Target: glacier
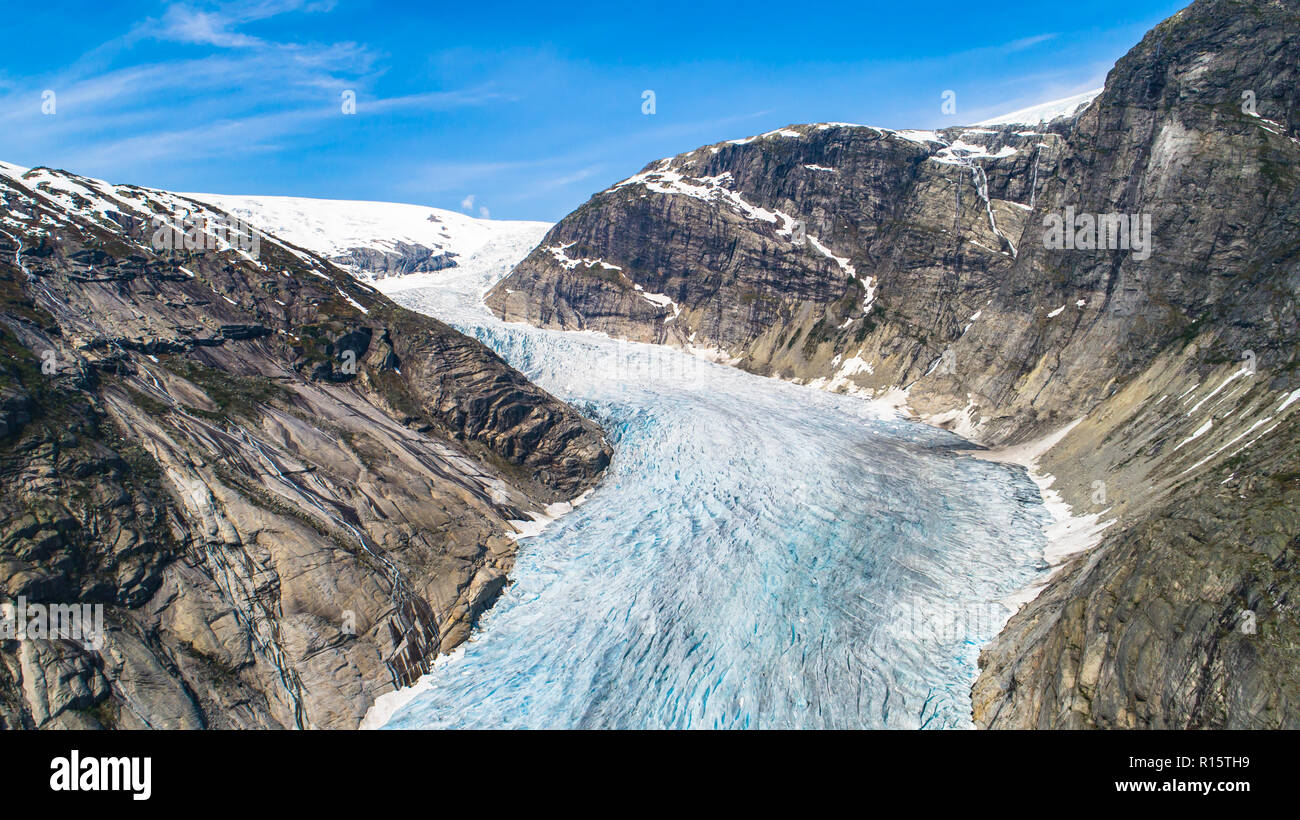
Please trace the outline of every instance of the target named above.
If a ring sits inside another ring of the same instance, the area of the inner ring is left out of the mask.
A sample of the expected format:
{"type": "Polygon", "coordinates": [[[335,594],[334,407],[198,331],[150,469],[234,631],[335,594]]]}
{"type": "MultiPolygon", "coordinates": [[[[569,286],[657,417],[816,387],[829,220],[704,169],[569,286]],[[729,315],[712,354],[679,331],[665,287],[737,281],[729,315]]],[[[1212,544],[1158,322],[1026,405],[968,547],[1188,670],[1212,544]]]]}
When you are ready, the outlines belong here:
{"type": "Polygon", "coordinates": [[[475,336],[550,392],[572,403],[604,426],[617,453],[608,473],[584,503],[523,538],[510,584],[465,646],[438,660],[430,673],[391,702],[377,721],[385,728],[968,728],[978,651],[1009,618],[1012,597],[1043,574],[1044,527],[1050,519],[1035,486],[1022,468],[970,457],[968,440],[901,417],[893,407],[753,375],[671,348],[500,322],[482,305],[482,294],[540,241],[545,225],[499,222],[492,241],[451,270],[379,283],[393,299],[475,336]]]}

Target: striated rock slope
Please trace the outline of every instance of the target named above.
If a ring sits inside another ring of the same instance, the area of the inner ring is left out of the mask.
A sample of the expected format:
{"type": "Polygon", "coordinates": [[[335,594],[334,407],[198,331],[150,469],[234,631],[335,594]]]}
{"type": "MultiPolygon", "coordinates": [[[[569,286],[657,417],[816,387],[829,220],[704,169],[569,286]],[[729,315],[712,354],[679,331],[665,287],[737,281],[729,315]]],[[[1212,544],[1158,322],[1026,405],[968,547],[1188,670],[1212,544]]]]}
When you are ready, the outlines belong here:
{"type": "Polygon", "coordinates": [[[1295,612],[1297,536],[1297,291],[1300,287],[1300,179],[1300,5],[1292,0],[1200,0],[1151,31],[1110,73],[1104,91],[1081,112],[1043,125],[1006,124],[917,132],[833,124],[794,126],[664,159],[598,195],[568,217],[487,298],[502,317],[688,347],[753,371],[874,397],[904,398],[915,414],[989,445],[1053,443],[1035,464],[1076,512],[1104,532],[1099,545],[1072,558],[1054,544],[1058,572],[1043,593],[1022,608],[986,652],[974,693],[976,723],[1000,727],[1300,726],[1300,629],[1295,612]],[[1053,220],[1081,214],[1150,219],[1150,243],[1063,247],[1048,232],[1053,220]]]}
{"type": "Polygon", "coordinates": [[[257,250],[155,250],[152,219],[180,209],[216,220],[223,212],[166,192],[112,185],[62,172],[2,166],[0,175],[0,601],[103,604],[106,630],[101,647],[65,640],[0,640],[0,727],[356,727],[376,696],[413,681],[436,656],[465,640],[476,618],[501,590],[514,559],[513,522],[589,489],[610,460],[611,451],[597,427],[523,378],[488,349],[435,320],[402,309],[322,258],[266,234],[257,250]]]}

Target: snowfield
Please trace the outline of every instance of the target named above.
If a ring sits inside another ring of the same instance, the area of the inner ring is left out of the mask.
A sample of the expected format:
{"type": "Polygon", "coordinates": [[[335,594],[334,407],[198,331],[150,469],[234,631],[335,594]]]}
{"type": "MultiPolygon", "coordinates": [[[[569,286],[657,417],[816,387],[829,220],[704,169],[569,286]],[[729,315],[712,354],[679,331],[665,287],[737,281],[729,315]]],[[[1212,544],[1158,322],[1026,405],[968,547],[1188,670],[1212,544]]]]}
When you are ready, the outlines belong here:
{"type": "MultiPolygon", "coordinates": [[[[402,244],[455,254],[457,265],[495,240],[541,227],[549,229],[549,223],[502,221],[479,219],[449,210],[410,204],[289,197],[187,193],[182,195],[219,208],[297,246],[333,259],[359,247],[386,253],[398,253],[402,244]]],[[[396,279],[428,274],[409,274],[396,279]]]]}
{"type": "Polygon", "coordinates": [[[1050,122],[1058,118],[1072,115],[1085,107],[1103,91],[1101,87],[1083,93],[1013,111],[975,124],[978,126],[1016,124],[1036,125],[1050,122]]]}

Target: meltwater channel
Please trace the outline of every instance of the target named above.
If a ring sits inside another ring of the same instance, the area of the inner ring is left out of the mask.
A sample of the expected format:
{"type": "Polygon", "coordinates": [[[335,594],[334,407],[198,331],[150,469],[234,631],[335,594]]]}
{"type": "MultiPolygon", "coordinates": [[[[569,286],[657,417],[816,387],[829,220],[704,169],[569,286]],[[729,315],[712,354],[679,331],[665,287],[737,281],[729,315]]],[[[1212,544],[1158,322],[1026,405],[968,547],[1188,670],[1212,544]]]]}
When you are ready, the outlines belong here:
{"type": "Polygon", "coordinates": [[[616,453],[611,468],[586,501],[533,537],[523,539],[511,584],[483,618],[473,639],[435,664],[384,728],[970,728],[970,694],[979,648],[999,631],[1011,611],[999,601],[1041,576],[1047,513],[1024,470],[962,455],[969,441],[903,418],[886,406],[753,375],[667,348],[616,341],[597,334],[549,331],[497,321],[482,305],[482,293],[541,237],[522,230],[423,287],[390,293],[400,303],[442,319],[486,343],[527,376],[604,425],[616,453]]]}

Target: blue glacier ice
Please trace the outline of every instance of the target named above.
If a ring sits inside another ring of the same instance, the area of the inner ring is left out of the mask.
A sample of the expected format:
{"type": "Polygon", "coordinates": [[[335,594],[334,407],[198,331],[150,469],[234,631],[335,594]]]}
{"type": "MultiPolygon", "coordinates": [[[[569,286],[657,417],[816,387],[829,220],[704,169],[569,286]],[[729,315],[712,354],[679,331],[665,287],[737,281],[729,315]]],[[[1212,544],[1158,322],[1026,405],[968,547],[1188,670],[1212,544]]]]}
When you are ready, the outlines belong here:
{"type": "Polygon", "coordinates": [[[440,660],[384,728],[958,728],[971,726],[970,695],[979,647],[996,634],[1011,611],[999,601],[1041,577],[1046,511],[1025,471],[959,453],[972,445],[953,434],[899,418],[883,405],[756,376],[667,348],[616,341],[597,334],[549,331],[497,321],[480,303],[483,290],[508,270],[507,253],[495,264],[468,265],[445,276],[433,287],[393,292],[394,299],[473,334],[536,382],[602,423],[616,451],[612,467],[587,500],[534,537],[523,539],[511,583],[464,648],[440,660]]]}

